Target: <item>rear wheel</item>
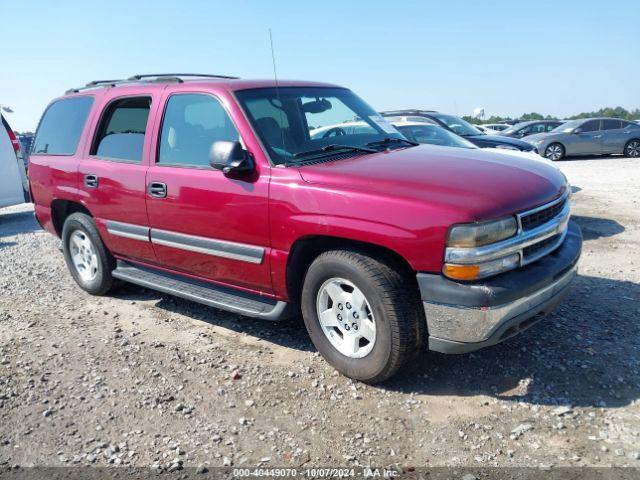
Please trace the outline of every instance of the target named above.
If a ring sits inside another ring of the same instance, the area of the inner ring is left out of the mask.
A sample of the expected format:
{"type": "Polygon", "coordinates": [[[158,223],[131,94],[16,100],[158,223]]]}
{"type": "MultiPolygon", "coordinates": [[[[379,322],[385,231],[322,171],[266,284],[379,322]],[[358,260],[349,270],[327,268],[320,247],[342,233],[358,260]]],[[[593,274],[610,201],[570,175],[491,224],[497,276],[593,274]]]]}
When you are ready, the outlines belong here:
{"type": "Polygon", "coordinates": [[[557,143],[553,143],[546,147],[544,154],[545,158],[553,161],[557,161],[561,159],[565,156],[565,149],[561,144],[557,143]]]}
{"type": "Polygon", "coordinates": [[[628,142],[627,143],[624,150],[625,155],[629,157],[636,158],[640,157],[640,140],[638,139],[633,139],[628,142]]]}
{"type": "Polygon", "coordinates": [[[301,303],[305,325],[314,344],[323,357],[335,368],[348,377],[370,383],[380,382],[392,376],[417,349],[421,342],[425,323],[416,288],[402,271],[390,261],[380,261],[360,252],[338,250],[323,253],[311,264],[304,280],[301,303]]]}
{"type": "Polygon", "coordinates": [[[66,263],[76,283],[84,290],[94,295],[105,295],[111,288],[114,281],[111,273],[115,266],[115,260],[104,245],[93,220],[90,216],[82,213],[74,213],[66,219],[63,227],[62,236],[63,251],[66,263]]]}

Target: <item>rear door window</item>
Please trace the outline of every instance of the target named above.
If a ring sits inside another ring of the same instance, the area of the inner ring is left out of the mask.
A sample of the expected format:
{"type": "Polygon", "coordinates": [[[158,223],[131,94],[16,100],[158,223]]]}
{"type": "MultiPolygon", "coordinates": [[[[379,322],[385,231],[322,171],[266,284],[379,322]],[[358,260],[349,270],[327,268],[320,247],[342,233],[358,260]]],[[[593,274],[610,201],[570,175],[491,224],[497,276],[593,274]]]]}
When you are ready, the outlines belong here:
{"type": "Polygon", "coordinates": [[[77,149],[79,141],[94,100],[91,96],[79,96],[57,100],[48,107],[43,116],[37,131],[32,153],[39,155],[74,155],[77,149]]]}
{"type": "Polygon", "coordinates": [[[612,119],[605,119],[601,122],[603,122],[602,130],[609,130],[620,129],[621,127],[621,122],[620,120],[612,119]]]}
{"type": "Polygon", "coordinates": [[[107,106],[100,122],[95,140],[91,150],[91,155],[106,159],[140,163],[142,159],[145,134],[151,103],[151,97],[130,97],[114,101],[107,106]]]}

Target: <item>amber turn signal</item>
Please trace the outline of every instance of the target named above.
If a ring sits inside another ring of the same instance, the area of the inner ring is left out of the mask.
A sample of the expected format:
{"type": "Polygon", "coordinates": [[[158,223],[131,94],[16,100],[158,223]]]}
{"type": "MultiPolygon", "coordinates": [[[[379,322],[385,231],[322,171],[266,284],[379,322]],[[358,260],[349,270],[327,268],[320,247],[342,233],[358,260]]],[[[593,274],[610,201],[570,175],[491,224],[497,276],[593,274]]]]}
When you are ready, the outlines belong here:
{"type": "Polygon", "coordinates": [[[444,264],[443,273],[448,277],[452,279],[463,280],[474,280],[478,278],[480,273],[480,266],[476,265],[464,265],[448,264],[444,264]]]}

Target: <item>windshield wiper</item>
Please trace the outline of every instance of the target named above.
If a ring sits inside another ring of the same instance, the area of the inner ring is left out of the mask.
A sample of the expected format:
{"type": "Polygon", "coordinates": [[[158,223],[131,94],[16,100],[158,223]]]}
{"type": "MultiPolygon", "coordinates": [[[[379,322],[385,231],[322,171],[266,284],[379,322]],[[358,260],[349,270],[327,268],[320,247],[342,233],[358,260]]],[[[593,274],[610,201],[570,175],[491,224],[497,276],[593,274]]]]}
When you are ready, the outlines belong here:
{"type": "Polygon", "coordinates": [[[390,143],[405,143],[414,146],[418,146],[419,144],[418,142],[414,142],[403,138],[391,137],[387,137],[382,140],[370,142],[366,144],[367,146],[382,145],[390,143]]]}
{"type": "Polygon", "coordinates": [[[299,158],[307,156],[329,152],[336,150],[347,150],[363,152],[368,153],[378,153],[378,151],[374,149],[364,147],[356,146],[345,145],[335,144],[330,144],[318,149],[311,150],[297,153],[293,155],[293,158],[299,158]]]}

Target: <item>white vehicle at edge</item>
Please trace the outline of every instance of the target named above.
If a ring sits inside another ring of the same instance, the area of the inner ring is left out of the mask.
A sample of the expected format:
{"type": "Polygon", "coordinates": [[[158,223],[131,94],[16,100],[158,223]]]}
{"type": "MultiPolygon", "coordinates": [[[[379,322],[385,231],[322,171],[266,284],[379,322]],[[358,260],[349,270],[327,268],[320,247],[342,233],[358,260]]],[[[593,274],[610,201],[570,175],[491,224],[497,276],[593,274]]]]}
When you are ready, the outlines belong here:
{"type": "Polygon", "coordinates": [[[15,141],[16,148],[14,145],[13,133],[5,119],[0,114],[0,208],[3,207],[25,203],[28,199],[28,183],[23,161],[17,154],[17,138],[15,141]]]}

